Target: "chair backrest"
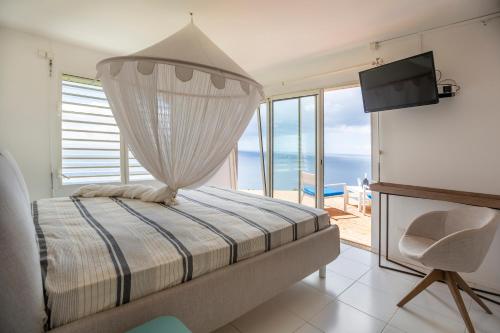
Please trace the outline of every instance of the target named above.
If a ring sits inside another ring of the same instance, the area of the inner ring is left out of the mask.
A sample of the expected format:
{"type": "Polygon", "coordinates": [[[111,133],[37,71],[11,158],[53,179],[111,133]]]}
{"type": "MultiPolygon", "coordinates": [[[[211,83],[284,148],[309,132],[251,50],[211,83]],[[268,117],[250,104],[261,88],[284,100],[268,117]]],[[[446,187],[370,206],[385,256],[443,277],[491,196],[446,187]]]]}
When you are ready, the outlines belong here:
{"type": "Polygon", "coordinates": [[[41,332],[46,318],[44,304],[39,252],[36,239],[36,234],[30,210],[30,206],[25,183],[21,173],[10,154],[0,148],[0,261],[2,265],[0,272],[0,328],[1,332],[41,332]]]}
{"type": "Polygon", "coordinates": [[[460,272],[473,272],[477,270],[484,260],[495,235],[498,225],[500,219],[500,215],[491,209],[480,207],[465,206],[448,211],[444,223],[444,237],[431,246],[424,256],[423,263],[431,267],[460,272]]]}
{"type": "Polygon", "coordinates": [[[302,186],[308,186],[306,185],[315,186],[316,182],[316,177],[314,173],[310,173],[302,171],[301,170],[300,176],[301,174],[301,182],[302,186]]]}
{"type": "Polygon", "coordinates": [[[448,211],[445,222],[445,234],[448,235],[455,232],[467,229],[473,229],[478,230],[486,227],[491,224],[491,225],[495,226],[496,222],[495,220],[496,216],[495,210],[482,207],[465,206],[457,208],[448,211]]]}

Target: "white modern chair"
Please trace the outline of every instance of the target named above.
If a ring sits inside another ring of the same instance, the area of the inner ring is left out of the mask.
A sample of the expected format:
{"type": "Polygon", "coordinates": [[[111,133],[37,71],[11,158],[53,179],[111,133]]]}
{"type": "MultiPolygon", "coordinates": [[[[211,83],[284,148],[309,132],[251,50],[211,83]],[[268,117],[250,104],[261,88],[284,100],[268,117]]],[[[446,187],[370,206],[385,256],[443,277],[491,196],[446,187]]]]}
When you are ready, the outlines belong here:
{"type": "MultiPolygon", "coordinates": [[[[357,178],[357,182],[359,187],[361,188],[361,192],[359,193],[359,197],[358,202],[359,200],[358,206],[358,210],[364,214],[366,215],[366,210],[367,206],[371,206],[371,201],[372,195],[368,185],[363,184],[363,183],[360,178],[357,178]]],[[[365,179],[367,178],[367,174],[365,174],[365,179]]]]}
{"type": "Polygon", "coordinates": [[[425,214],[415,219],[407,229],[399,243],[399,248],[402,255],[414,260],[432,269],[430,273],[407,295],[397,305],[403,306],[435,281],[441,280],[446,282],[469,332],[475,332],[471,321],[458,288],[464,289],[487,313],[492,314],[489,309],[460,276],[457,272],[464,272],[468,273],[476,271],[484,260],[496,232],[499,216],[493,209],[467,206],[447,211],[436,211],[425,214]]]}

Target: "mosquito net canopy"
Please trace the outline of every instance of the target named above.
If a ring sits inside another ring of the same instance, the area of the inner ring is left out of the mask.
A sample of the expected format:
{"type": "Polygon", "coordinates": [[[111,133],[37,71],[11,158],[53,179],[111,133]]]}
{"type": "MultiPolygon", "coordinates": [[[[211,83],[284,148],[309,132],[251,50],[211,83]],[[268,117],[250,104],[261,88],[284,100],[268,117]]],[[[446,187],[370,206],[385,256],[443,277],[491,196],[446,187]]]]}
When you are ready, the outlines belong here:
{"type": "Polygon", "coordinates": [[[220,49],[192,23],[161,42],[129,56],[105,59],[97,64],[98,75],[121,133],[133,155],[155,179],[166,185],[158,190],[141,186],[112,186],[92,185],[81,188],[75,195],[90,196],[118,196],[135,197],[147,201],[174,203],[177,189],[187,187],[195,187],[205,182],[220,168],[244,131],[263,96],[262,87],[220,49]]]}

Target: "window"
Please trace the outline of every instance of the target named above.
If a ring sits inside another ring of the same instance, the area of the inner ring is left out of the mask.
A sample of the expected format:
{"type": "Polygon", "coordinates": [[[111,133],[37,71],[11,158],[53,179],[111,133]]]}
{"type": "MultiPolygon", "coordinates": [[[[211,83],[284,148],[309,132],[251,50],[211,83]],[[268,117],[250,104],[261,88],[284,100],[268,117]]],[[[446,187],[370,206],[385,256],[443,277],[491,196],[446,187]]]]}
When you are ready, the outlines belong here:
{"type": "Polygon", "coordinates": [[[128,170],[129,181],[136,181],[153,180],[154,178],[149,174],[147,170],[142,167],[140,163],[135,159],[132,153],[133,152],[128,151],[128,170]]]}
{"type": "Polygon", "coordinates": [[[61,123],[61,150],[62,162],[61,173],[63,185],[69,185],[99,183],[118,183],[139,180],[153,179],[135,159],[130,159],[128,180],[123,173],[123,147],[119,131],[105,95],[99,81],[67,75],[63,75],[62,82],[61,123]]]}

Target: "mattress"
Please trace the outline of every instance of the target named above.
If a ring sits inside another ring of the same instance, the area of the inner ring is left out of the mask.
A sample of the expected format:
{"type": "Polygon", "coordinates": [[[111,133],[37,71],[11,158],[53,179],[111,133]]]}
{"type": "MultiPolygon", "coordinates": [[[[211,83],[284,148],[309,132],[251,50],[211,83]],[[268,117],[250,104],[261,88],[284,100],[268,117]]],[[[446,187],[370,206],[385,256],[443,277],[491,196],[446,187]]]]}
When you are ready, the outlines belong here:
{"type": "Polygon", "coordinates": [[[210,272],[271,250],[319,231],[330,225],[328,214],[324,211],[292,203],[246,193],[211,187],[203,187],[196,190],[180,191],[177,198],[178,203],[173,206],[121,198],[84,198],[70,197],[39,200],[33,203],[33,215],[39,246],[49,328],[57,327],[95,313],[115,307],[196,278],[210,272]]]}

